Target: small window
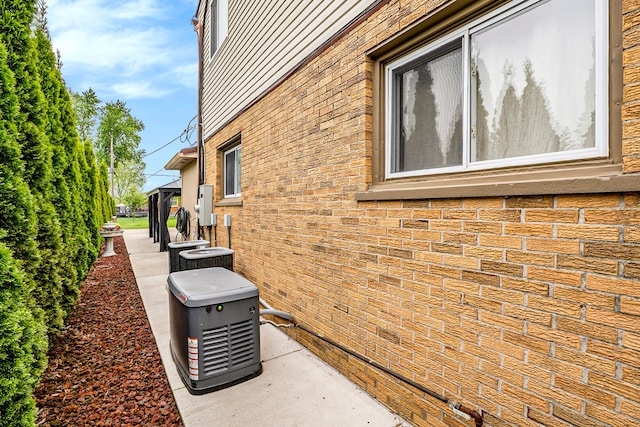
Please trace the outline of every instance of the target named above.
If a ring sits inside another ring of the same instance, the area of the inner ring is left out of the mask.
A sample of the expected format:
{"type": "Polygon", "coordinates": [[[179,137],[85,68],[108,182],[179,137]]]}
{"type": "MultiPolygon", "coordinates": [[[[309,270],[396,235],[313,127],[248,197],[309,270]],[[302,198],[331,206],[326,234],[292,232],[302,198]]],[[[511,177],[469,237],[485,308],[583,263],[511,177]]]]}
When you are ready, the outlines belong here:
{"type": "Polygon", "coordinates": [[[420,52],[400,63],[393,64],[389,72],[392,104],[389,111],[391,135],[390,170],[392,174],[462,165],[462,123],[463,117],[462,40],[458,39],[440,46],[430,48],[427,52],[420,52]]]}
{"type": "Polygon", "coordinates": [[[239,197],[241,194],[241,145],[238,145],[228,150],[224,151],[223,167],[224,173],[223,179],[224,181],[224,197],[239,197]]]}
{"type": "Polygon", "coordinates": [[[228,0],[212,0],[210,7],[210,55],[212,58],[228,34],[228,0]]]}
{"type": "Polygon", "coordinates": [[[385,66],[385,178],[400,178],[602,158],[609,156],[608,131],[608,6],[603,0],[516,1],[458,29],[385,66]]]}

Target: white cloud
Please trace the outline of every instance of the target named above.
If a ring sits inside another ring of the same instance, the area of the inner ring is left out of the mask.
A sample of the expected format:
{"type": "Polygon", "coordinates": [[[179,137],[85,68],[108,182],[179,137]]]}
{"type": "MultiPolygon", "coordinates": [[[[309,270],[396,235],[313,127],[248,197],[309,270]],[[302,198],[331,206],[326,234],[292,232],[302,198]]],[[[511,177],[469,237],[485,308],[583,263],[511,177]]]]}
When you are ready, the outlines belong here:
{"type": "Polygon", "coordinates": [[[127,81],[129,82],[124,82],[113,84],[112,87],[113,92],[120,94],[124,97],[131,99],[144,98],[160,98],[175,91],[170,89],[156,87],[153,82],[147,81],[127,81]]]}
{"type": "Polygon", "coordinates": [[[151,29],[138,31],[126,29],[121,31],[94,33],[87,31],[74,29],[59,34],[55,39],[56,48],[60,49],[64,63],[80,69],[107,69],[130,75],[164,63],[168,62],[168,56],[166,50],[166,32],[162,29],[151,29]]]}
{"type": "Polygon", "coordinates": [[[164,77],[172,80],[188,88],[197,89],[197,80],[198,66],[197,61],[180,64],[175,64],[169,69],[164,77]]]}
{"type": "MultiPolygon", "coordinates": [[[[157,98],[177,90],[177,86],[193,88],[196,80],[197,66],[196,52],[197,42],[189,21],[185,16],[189,16],[195,12],[194,0],[93,0],[48,0],[48,22],[54,48],[60,51],[63,64],[63,74],[68,81],[91,83],[91,88],[111,91],[110,95],[118,97],[146,97],[157,98]]],[[[87,87],[71,87],[76,90],[83,90],[87,87]]]]}
{"type": "Polygon", "coordinates": [[[93,32],[99,32],[118,29],[124,26],[130,26],[143,25],[142,20],[151,19],[162,19],[165,11],[159,4],[160,0],[122,0],[118,1],[98,0],[48,0],[48,21],[50,31],[54,33],[71,29],[82,29],[93,32]]]}

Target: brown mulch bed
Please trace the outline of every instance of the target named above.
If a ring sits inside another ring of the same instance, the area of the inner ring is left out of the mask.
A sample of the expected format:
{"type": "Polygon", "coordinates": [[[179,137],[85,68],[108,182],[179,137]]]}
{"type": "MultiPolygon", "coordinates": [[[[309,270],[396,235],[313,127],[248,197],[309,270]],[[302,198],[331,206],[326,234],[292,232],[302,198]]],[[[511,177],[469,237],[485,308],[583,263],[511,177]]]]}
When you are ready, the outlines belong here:
{"type": "Polygon", "coordinates": [[[80,297],[63,334],[53,339],[48,354],[49,365],[35,394],[39,410],[37,424],[50,426],[183,426],[141,299],[123,238],[117,236],[114,242],[115,256],[97,259],[82,286],[80,297]]]}

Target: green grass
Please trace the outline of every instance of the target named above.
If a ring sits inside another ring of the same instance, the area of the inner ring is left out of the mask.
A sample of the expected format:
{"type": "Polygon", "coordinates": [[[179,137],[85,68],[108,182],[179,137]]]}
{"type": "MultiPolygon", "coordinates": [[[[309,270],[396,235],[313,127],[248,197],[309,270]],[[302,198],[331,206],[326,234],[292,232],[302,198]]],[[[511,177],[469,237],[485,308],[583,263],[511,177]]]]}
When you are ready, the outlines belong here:
{"type": "Polygon", "coordinates": [[[124,218],[120,217],[122,218],[117,218],[117,222],[122,229],[144,229],[149,227],[149,217],[133,218],[124,218]]]}
{"type": "MultiPolygon", "coordinates": [[[[140,218],[118,218],[117,222],[122,229],[148,229],[149,225],[149,217],[142,217],[140,218]]],[[[176,222],[176,218],[174,217],[172,218],[170,217],[167,222],[169,229],[175,228],[176,222]]]]}

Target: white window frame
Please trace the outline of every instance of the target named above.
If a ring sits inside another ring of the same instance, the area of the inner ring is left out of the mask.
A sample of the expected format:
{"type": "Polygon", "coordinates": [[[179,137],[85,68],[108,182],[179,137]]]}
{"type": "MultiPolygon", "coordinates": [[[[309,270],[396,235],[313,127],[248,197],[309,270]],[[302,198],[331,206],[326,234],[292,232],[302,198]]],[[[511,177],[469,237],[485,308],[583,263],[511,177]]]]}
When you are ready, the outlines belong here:
{"type": "Polygon", "coordinates": [[[596,74],[595,107],[596,124],[595,137],[595,147],[576,150],[483,161],[471,162],[471,106],[470,39],[472,34],[509,17],[529,7],[547,0],[515,0],[435,41],[386,65],[384,69],[385,83],[385,178],[389,179],[486,170],[498,168],[524,166],[607,157],[609,153],[609,97],[608,88],[609,70],[608,66],[609,48],[609,8],[607,0],[595,0],[595,32],[596,36],[595,47],[595,70],[596,74]],[[457,166],[397,172],[393,171],[393,153],[395,149],[395,128],[396,106],[394,80],[396,72],[411,62],[457,39],[462,39],[463,68],[463,119],[462,164],[457,166]]]}
{"type": "Polygon", "coordinates": [[[228,35],[228,0],[212,0],[210,6],[210,51],[210,58],[213,58],[228,35]]]}
{"type": "Polygon", "coordinates": [[[223,177],[222,175],[223,182],[224,194],[224,198],[236,198],[241,196],[241,158],[241,144],[239,144],[223,152],[223,177]],[[227,188],[227,173],[228,169],[227,164],[227,155],[232,152],[236,153],[235,154],[234,175],[233,179],[235,188],[231,191],[227,188]]]}

